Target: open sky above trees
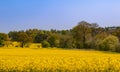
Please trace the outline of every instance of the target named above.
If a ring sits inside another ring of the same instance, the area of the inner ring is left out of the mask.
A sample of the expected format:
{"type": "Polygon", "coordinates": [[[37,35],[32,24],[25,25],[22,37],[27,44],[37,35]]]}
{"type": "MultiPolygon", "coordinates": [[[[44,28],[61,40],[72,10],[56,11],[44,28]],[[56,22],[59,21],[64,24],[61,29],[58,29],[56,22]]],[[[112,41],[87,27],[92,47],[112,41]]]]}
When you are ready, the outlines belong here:
{"type": "Polygon", "coordinates": [[[120,1],[118,0],[0,0],[0,32],[8,33],[10,31],[17,30],[24,30],[32,28],[42,29],[46,30],[53,29],[61,30],[64,29],[70,29],[77,25],[78,23],[79,22],[83,20],[87,21],[91,23],[97,23],[101,26],[103,27],[108,26],[119,26],[120,24],[120,15],[119,17],[120,9],[120,1]]]}

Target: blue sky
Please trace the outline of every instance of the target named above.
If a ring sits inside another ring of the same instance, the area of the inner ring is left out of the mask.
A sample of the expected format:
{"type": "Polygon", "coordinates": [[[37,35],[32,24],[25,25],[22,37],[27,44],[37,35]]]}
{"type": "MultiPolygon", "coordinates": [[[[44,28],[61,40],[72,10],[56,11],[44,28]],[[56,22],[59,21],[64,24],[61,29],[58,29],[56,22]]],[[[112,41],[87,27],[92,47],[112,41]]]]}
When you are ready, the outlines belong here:
{"type": "Polygon", "coordinates": [[[7,33],[10,31],[17,30],[24,30],[32,28],[45,29],[43,30],[55,29],[59,30],[64,29],[70,29],[76,25],[77,25],[77,23],[84,20],[90,23],[97,23],[101,26],[103,27],[108,26],[119,26],[120,24],[120,0],[0,0],[0,32],[4,32],[7,33]]]}

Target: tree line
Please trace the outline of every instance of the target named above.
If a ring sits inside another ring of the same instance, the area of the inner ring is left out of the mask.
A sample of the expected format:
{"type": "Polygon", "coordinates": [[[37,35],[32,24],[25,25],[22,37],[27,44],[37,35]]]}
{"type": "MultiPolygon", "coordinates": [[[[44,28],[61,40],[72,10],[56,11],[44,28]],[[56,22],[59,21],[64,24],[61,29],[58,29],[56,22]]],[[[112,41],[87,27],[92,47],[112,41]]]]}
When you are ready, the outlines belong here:
{"type": "Polygon", "coordinates": [[[23,31],[11,31],[7,34],[3,33],[0,33],[0,46],[4,46],[8,44],[6,43],[10,41],[13,42],[11,41],[16,41],[21,43],[21,47],[23,47],[26,45],[24,44],[31,43],[41,43],[43,47],[55,47],[59,48],[76,49],[91,49],[107,51],[113,51],[120,52],[120,28],[119,26],[115,27],[114,26],[112,27],[104,27],[104,28],[99,26],[97,23],[89,23],[85,21],[82,21],[78,23],[78,25],[69,30],[54,30],[56,29],[46,30],[30,29],[25,31],[21,30],[23,31]]]}

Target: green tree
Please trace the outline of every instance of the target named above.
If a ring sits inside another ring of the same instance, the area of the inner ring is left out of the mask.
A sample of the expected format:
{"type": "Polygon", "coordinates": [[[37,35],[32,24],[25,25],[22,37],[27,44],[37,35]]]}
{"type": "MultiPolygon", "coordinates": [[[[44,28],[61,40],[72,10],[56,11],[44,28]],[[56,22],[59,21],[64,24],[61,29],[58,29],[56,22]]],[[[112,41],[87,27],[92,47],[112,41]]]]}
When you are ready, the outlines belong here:
{"type": "Polygon", "coordinates": [[[13,41],[17,41],[18,39],[18,32],[16,31],[10,31],[8,34],[12,42],[13,41]]]}
{"type": "Polygon", "coordinates": [[[40,43],[45,40],[47,39],[48,35],[43,32],[41,32],[37,34],[34,40],[35,43],[40,43]]]}
{"type": "Polygon", "coordinates": [[[28,29],[30,30],[26,30],[26,32],[30,38],[31,36],[33,40],[33,42],[35,42],[35,38],[37,34],[41,33],[43,31],[36,29],[28,29]]]}
{"type": "Polygon", "coordinates": [[[17,41],[21,42],[21,47],[24,47],[25,44],[31,42],[32,42],[32,38],[28,36],[25,32],[18,32],[18,37],[17,41]]]}
{"type": "Polygon", "coordinates": [[[76,40],[76,44],[77,48],[87,48],[86,45],[87,47],[87,43],[86,42],[90,40],[91,36],[91,24],[84,21],[83,21],[79,23],[78,24],[78,25],[73,28],[72,33],[73,31],[73,36],[76,40]]]}
{"type": "Polygon", "coordinates": [[[58,35],[54,33],[55,34],[51,34],[48,38],[49,39],[47,39],[50,44],[51,47],[59,47],[59,42],[60,44],[59,37],[58,35]]]}
{"type": "Polygon", "coordinates": [[[0,33],[0,46],[3,46],[4,40],[2,35],[0,33]]]}
{"type": "Polygon", "coordinates": [[[11,41],[10,40],[8,35],[4,33],[0,33],[0,45],[3,46],[5,45],[7,41],[11,41]]]}
{"type": "Polygon", "coordinates": [[[119,45],[119,41],[118,37],[111,35],[110,35],[107,37],[99,43],[100,48],[98,49],[107,51],[109,50],[110,51],[116,51],[117,46],[119,45]]]}
{"type": "Polygon", "coordinates": [[[60,48],[76,48],[75,43],[75,41],[72,36],[66,35],[60,35],[60,48]]]}
{"type": "Polygon", "coordinates": [[[50,47],[50,45],[48,41],[44,40],[43,42],[42,40],[42,47],[46,47],[44,48],[50,47]]]}
{"type": "Polygon", "coordinates": [[[99,47],[99,43],[105,39],[107,37],[108,37],[109,34],[105,32],[100,32],[94,36],[94,38],[93,45],[94,43],[93,49],[97,49],[98,51],[99,47]]]}
{"type": "Polygon", "coordinates": [[[117,36],[119,39],[120,42],[120,27],[111,27],[113,28],[109,29],[109,33],[111,33],[113,35],[117,36]]]}

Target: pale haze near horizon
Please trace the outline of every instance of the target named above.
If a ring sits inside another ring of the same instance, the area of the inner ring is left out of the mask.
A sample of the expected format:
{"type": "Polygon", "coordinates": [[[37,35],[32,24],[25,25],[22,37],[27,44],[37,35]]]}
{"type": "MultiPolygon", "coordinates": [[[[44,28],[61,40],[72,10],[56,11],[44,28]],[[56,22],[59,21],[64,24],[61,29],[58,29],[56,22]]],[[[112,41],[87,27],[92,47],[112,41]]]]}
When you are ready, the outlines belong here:
{"type": "Polygon", "coordinates": [[[84,20],[90,23],[97,23],[101,26],[103,27],[110,26],[120,26],[120,0],[0,0],[0,32],[2,32],[9,33],[7,32],[12,31],[17,30],[15,31],[21,30],[32,29],[34,28],[47,30],[54,29],[60,30],[65,29],[70,29],[77,25],[77,23],[84,20]]]}

